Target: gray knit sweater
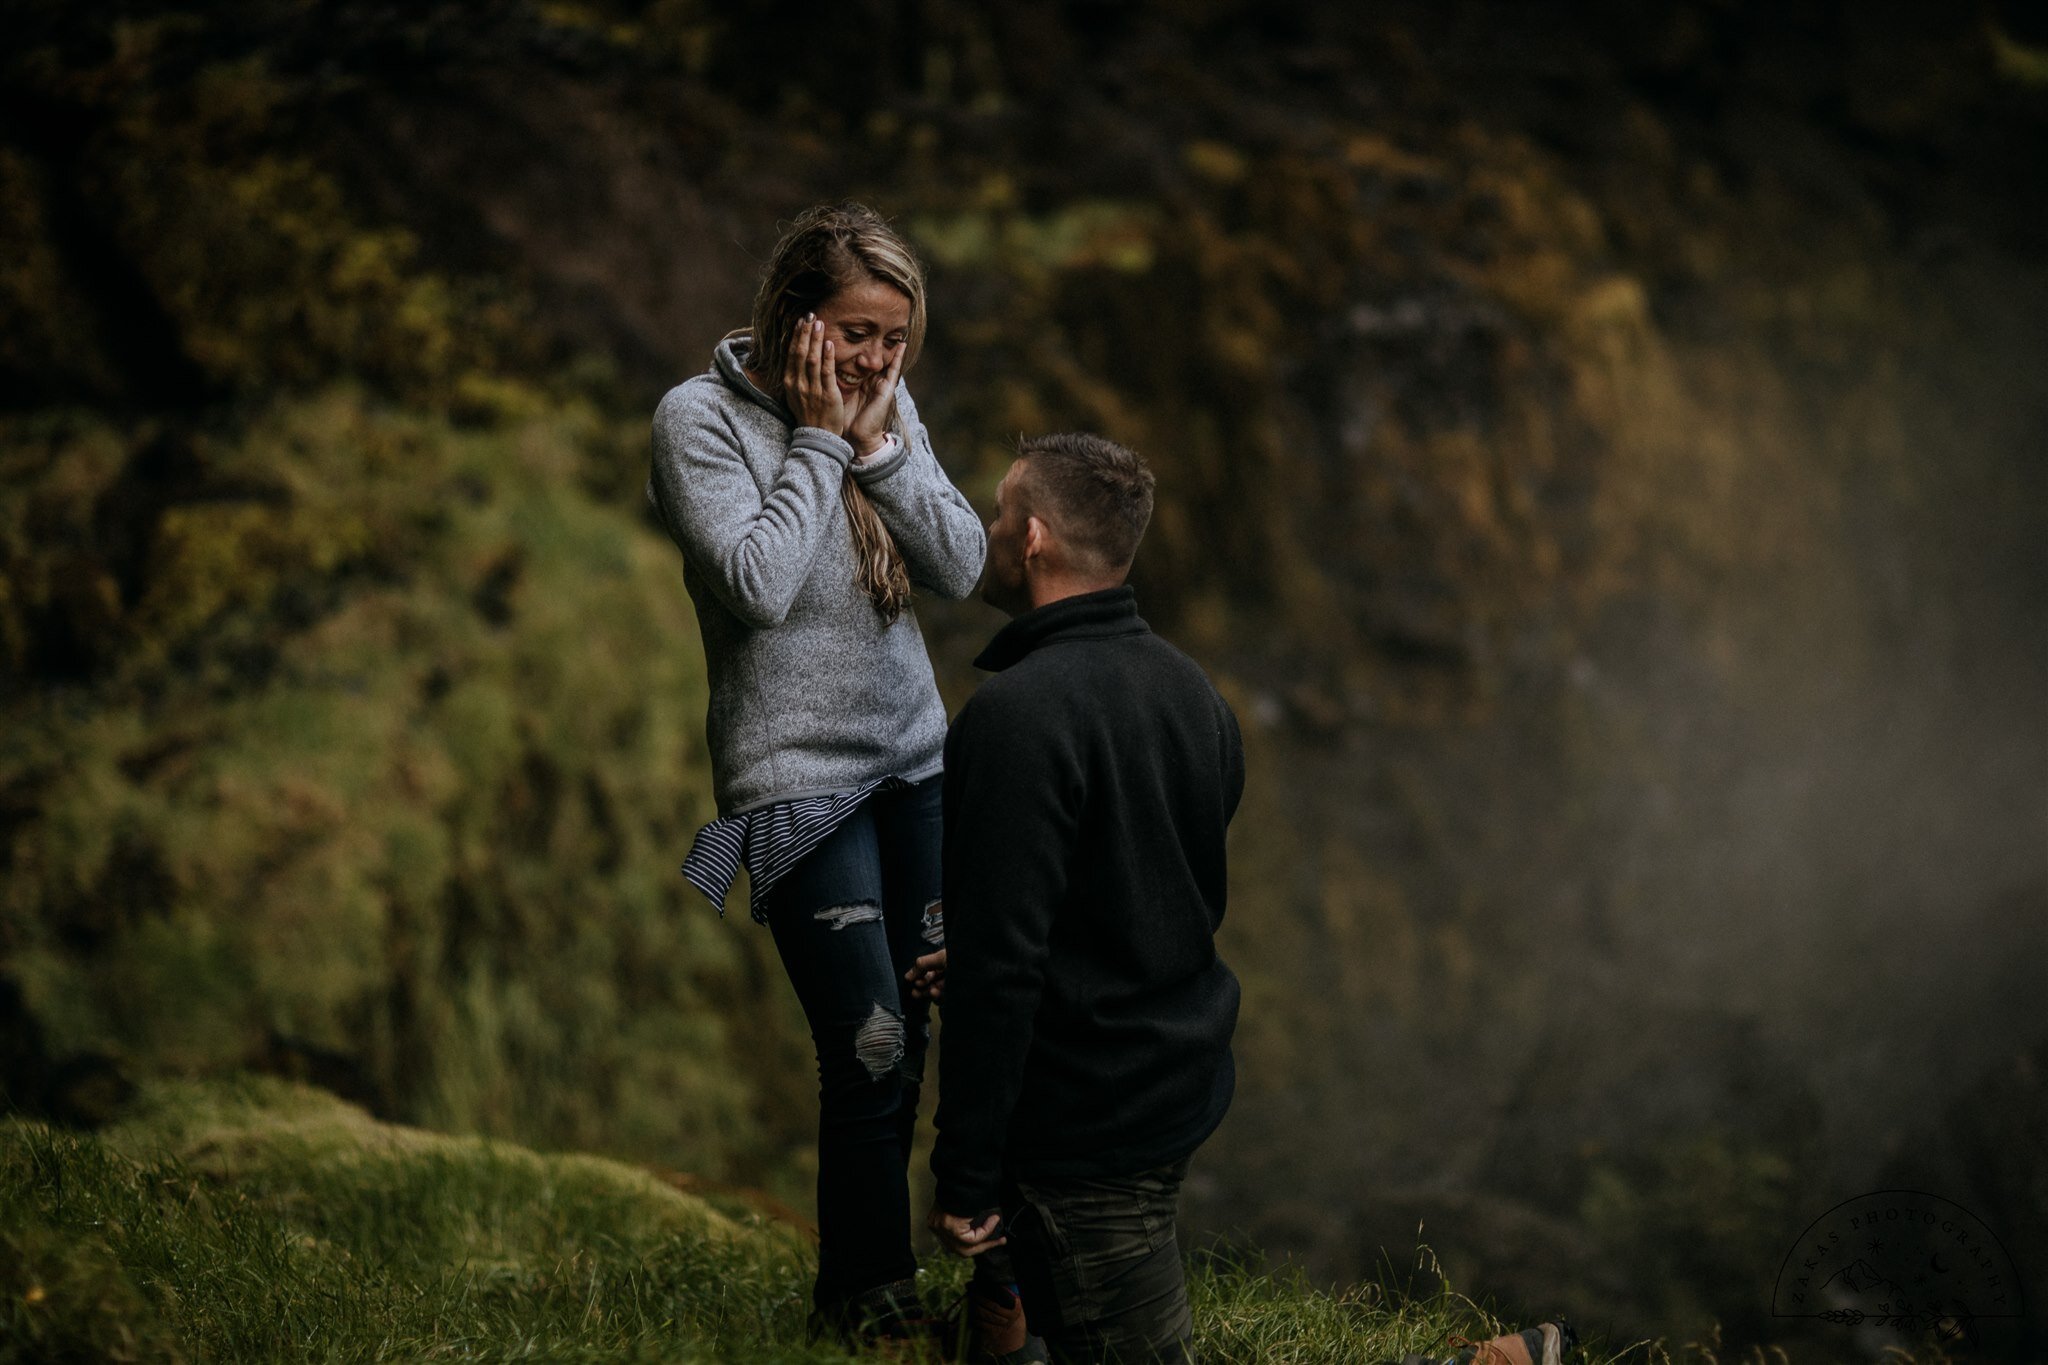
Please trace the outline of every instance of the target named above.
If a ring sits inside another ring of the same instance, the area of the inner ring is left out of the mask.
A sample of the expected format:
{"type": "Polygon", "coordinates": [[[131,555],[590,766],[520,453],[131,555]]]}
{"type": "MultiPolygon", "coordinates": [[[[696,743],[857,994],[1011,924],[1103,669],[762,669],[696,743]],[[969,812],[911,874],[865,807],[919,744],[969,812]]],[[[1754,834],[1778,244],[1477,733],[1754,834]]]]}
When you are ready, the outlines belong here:
{"type": "MultiPolygon", "coordinates": [[[[649,494],[684,557],[684,580],[694,602],[706,657],[710,692],[707,730],[718,810],[730,814],[806,795],[847,790],[887,774],[916,780],[940,770],[947,720],[917,623],[911,611],[886,625],[855,580],[855,557],[839,488],[855,453],[842,437],[814,427],[795,427],[789,410],[746,378],[746,340],[728,339],[717,348],[712,369],[670,390],[655,412],[649,494]]],[[[853,471],[906,559],[913,586],[947,598],[965,598],[979,581],[986,541],[979,517],[941,468],[906,388],[898,383],[897,446],[853,471]]]]}

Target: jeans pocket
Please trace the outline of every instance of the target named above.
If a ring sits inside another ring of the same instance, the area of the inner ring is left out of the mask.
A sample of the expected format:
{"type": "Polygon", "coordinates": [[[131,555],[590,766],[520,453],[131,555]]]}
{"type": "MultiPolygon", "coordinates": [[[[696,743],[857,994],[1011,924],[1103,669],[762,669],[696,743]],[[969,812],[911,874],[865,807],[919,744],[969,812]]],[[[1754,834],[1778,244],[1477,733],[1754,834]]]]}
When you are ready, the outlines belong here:
{"type": "Polygon", "coordinates": [[[1157,1250],[1163,1241],[1172,1239],[1173,1220],[1171,1209],[1162,1209],[1154,1200],[1146,1199],[1138,1206],[1147,1250],[1157,1250]]]}
{"type": "Polygon", "coordinates": [[[1154,1249],[1176,1240],[1176,1228],[1179,1196],[1188,1163],[1184,1160],[1167,1167],[1145,1173],[1138,1180],[1138,1198],[1148,1243],[1154,1249]]]}
{"type": "Polygon", "coordinates": [[[1061,1212],[1077,1273],[1090,1286],[1099,1286],[1114,1278],[1122,1267],[1157,1250],[1159,1224],[1147,1202],[1129,1180],[1082,1182],[1070,1191],[1064,1191],[1061,1212]]]}
{"type": "Polygon", "coordinates": [[[1017,1186],[1017,1192],[1023,1203],[1016,1216],[1018,1220],[1029,1218],[1035,1220],[1038,1236],[1048,1255],[1060,1262],[1071,1258],[1072,1250],[1063,1219],[1056,1215],[1050,1201],[1046,1199],[1038,1189],[1020,1182],[1017,1186]]]}

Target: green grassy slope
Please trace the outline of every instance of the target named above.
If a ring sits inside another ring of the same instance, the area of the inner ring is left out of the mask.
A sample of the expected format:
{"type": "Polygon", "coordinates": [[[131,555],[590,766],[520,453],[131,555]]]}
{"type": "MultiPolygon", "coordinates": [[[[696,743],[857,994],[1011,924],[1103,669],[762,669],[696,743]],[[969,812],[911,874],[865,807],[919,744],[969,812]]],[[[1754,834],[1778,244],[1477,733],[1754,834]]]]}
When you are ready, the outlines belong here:
{"type": "MultiPolygon", "coordinates": [[[[691,1194],[635,1165],[582,1155],[543,1156],[523,1147],[384,1124],[323,1092],[268,1079],[151,1085],[119,1124],[87,1136],[17,1119],[0,1126],[0,1360],[828,1360],[842,1355],[804,1341],[811,1258],[804,1232],[750,1209],[740,1197],[691,1194]]],[[[1483,1312],[1446,1292],[1395,1303],[1373,1290],[1332,1296],[1281,1276],[1203,1264],[1193,1282],[1204,1360],[1228,1362],[1373,1362],[1492,1328],[1483,1312]]],[[[965,1265],[937,1257],[925,1272],[934,1305],[952,1301],[965,1265]]]]}

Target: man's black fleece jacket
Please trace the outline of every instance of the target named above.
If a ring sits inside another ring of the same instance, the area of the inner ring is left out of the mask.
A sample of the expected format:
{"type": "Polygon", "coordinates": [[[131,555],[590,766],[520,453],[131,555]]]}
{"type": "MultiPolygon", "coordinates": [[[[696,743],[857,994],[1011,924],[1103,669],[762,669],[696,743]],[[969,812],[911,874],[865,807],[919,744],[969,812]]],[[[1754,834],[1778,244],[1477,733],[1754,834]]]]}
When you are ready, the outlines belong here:
{"type": "Polygon", "coordinates": [[[1124,1175],[1175,1161],[1193,1151],[1218,1125],[1235,1089],[1230,1045],[1240,988],[1213,945],[1226,903],[1226,828],[1242,795],[1245,763],[1237,720],[1196,663],[1150,631],[1125,586],[1052,603],[1012,620],[975,663],[993,672],[953,722],[944,751],[944,901],[948,952],[934,1167],[938,1207],[971,1216],[998,1207],[1004,1174],[1021,1179],[1124,1175]]]}

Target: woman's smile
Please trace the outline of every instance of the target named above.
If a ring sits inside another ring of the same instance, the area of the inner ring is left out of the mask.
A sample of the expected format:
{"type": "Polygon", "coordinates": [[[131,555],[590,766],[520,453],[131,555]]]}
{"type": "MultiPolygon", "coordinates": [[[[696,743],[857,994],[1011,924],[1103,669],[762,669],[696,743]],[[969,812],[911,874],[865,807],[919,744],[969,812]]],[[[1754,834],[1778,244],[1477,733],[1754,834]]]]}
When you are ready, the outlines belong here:
{"type": "Polygon", "coordinates": [[[856,401],[868,392],[875,379],[885,373],[908,339],[912,309],[909,295],[883,279],[867,278],[848,285],[820,304],[815,314],[834,350],[830,363],[841,401],[856,401]]]}

